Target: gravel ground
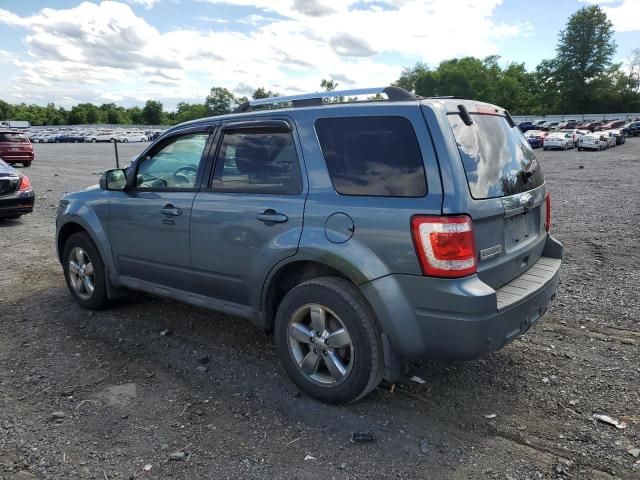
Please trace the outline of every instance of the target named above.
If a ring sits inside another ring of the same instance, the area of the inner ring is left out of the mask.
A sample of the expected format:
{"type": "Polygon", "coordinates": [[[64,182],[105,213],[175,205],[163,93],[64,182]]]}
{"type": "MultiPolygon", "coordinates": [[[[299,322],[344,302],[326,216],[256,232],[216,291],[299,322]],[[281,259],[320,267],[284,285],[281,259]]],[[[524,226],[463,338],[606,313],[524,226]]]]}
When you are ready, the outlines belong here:
{"type": "MultiPolygon", "coordinates": [[[[406,379],[394,388],[385,385],[354,406],[338,407],[323,405],[299,393],[279,365],[272,339],[244,321],[137,293],[111,310],[97,313],[80,310],[68,296],[54,246],[54,216],[59,196],[97,182],[99,173],[113,165],[111,144],[36,145],[36,160],[28,172],[39,196],[34,214],[0,224],[0,479],[240,478],[309,479],[411,478],[581,479],[640,478],[640,458],[633,455],[640,446],[640,273],[640,194],[640,138],[606,152],[537,152],[554,198],[554,234],[565,244],[565,261],[557,303],[532,331],[503,350],[478,361],[455,364],[428,362],[412,366],[411,374],[427,380],[424,385],[406,379]],[[593,414],[606,414],[627,424],[623,430],[594,420],[593,414]],[[351,433],[374,432],[375,443],[351,443],[351,433]]],[[[141,151],[142,144],[120,145],[121,157],[127,158],[141,151]]]]}

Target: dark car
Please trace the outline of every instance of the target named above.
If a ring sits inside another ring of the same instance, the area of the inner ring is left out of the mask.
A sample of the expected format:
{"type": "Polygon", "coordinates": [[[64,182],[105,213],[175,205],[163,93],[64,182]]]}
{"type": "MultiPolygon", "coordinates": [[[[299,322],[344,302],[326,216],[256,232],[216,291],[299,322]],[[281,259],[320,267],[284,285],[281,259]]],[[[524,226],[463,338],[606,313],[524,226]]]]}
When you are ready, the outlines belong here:
{"type": "Polygon", "coordinates": [[[85,141],[85,137],[79,134],[71,133],[69,134],[63,134],[56,137],[53,141],[56,143],[82,143],[85,141]]]}
{"type": "Polygon", "coordinates": [[[33,146],[28,138],[24,133],[12,130],[0,130],[0,156],[6,163],[11,164],[20,163],[25,167],[29,167],[34,158],[33,146]]]}
{"type": "Polygon", "coordinates": [[[538,126],[533,124],[532,122],[522,122],[518,124],[518,127],[523,133],[532,130],[538,129],[538,126]]]}
{"type": "MultiPolygon", "coordinates": [[[[503,108],[477,101],[456,99],[422,99],[395,86],[251,100],[231,114],[201,119],[175,126],[149,145],[127,169],[108,170],[94,187],[65,195],[60,201],[57,216],[57,249],[69,292],[81,307],[100,310],[129,290],[140,290],[246,318],[274,334],[274,342],[285,368],[301,390],[325,402],[348,403],[363,397],[385,379],[392,384],[399,380],[409,363],[425,359],[459,360],[476,358],[502,348],[537,323],[556,296],[563,246],[551,236],[551,202],[540,164],[510,115],[503,108]],[[338,104],[341,98],[359,97],[376,98],[385,94],[387,101],[367,100],[338,104]]],[[[268,349],[269,342],[255,341],[253,347],[268,349]]]]}
{"type": "Polygon", "coordinates": [[[35,195],[29,179],[26,175],[15,169],[0,159],[0,218],[16,218],[25,214],[31,213],[34,207],[35,195]]]}
{"type": "Polygon", "coordinates": [[[621,128],[627,137],[636,137],[634,136],[640,135],[640,122],[638,121],[634,121],[636,122],[631,122],[622,127],[621,128]]]}

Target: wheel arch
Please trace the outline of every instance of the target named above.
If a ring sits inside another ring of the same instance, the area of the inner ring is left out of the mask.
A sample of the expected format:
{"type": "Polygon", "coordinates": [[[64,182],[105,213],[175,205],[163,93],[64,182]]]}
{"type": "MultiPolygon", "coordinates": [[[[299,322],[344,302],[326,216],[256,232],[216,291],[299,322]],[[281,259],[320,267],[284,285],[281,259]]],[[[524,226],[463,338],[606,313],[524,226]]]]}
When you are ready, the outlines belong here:
{"type": "Polygon", "coordinates": [[[261,306],[263,325],[266,330],[271,330],[273,327],[277,310],[286,293],[299,284],[311,279],[320,277],[329,276],[339,277],[351,282],[352,284],[357,285],[356,281],[343,271],[333,266],[314,260],[299,259],[292,260],[274,268],[266,280],[262,289],[261,306]]]}

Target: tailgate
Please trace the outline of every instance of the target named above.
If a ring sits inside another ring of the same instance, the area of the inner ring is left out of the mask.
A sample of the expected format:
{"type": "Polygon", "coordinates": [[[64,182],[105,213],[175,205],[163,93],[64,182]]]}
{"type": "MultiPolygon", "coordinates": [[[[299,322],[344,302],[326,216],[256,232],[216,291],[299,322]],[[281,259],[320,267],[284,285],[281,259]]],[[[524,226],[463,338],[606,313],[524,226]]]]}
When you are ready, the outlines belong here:
{"type": "Polygon", "coordinates": [[[464,185],[460,194],[467,197],[465,211],[473,220],[474,237],[478,258],[477,272],[480,279],[496,290],[521,275],[537,262],[542,255],[547,235],[545,226],[547,198],[543,175],[534,153],[526,139],[504,110],[468,101],[457,110],[447,114],[463,167],[464,185]]]}

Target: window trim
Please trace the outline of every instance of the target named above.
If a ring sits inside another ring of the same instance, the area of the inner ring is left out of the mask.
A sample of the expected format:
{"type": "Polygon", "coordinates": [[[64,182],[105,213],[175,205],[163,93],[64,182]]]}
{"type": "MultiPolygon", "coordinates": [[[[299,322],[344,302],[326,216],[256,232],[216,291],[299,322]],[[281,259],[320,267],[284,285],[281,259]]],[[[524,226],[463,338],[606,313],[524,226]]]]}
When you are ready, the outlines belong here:
{"type": "Polygon", "coordinates": [[[334,192],[338,195],[344,197],[358,197],[408,199],[426,198],[429,194],[429,188],[427,176],[427,168],[425,164],[425,158],[418,137],[416,128],[412,120],[407,116],[395,114],[393,115],[352,115],[325,117],[319,117],[314,120],[313,125],[318,148],[322,157],[327,174],[331,182],[334,192]],[[341,193],[337,189],[335,183],[327,162],[318,134],[318,121],[325,120],[354,119],[355,118],[359,119],[366,118],[399,118],[407,121],[413,132],[420,156],[422,170],[424,179],[425,191],[424,195],[416,196],[380,195],[366,194],[341,193]]]}
{"type": "Polygon", "coordinates": [[[207,167],[210,152],[215,134],[215,125],[206,124],[194,127],[182,129],[176,131],[160,137],[144,151],[130,167],[133,167],[130,174],[126,175],[131,185],[126,191],[135,192],[181,192],[186,193],[199,191],[201,188],[202,178],[207,167]],[[202,153],[198,170],[193,188],[139,188],[135,183],[140,166],[145,160],[151,151],[158,151],[156,148],[162,149],[175,138],[198,133],[206,133],[208,136],[202,153]]]}
{"type": "Polygon", "coordinates": [[[296,140],[295,129],[291,120],[279,118],[277,119],[264,119],[256,119],[241,121],[230,120],[222,125],[215,134],[215,148],[213,148],[208,176],[203,183],[201,191],[206,192],[219,194],[246,195],[274,195],[290,197],[294,197],[302,195],[306,193],[305,175],[302,162],[302,156],[296,140]],[[229,190],[214,188],[213,185],[216,169],[225,134],[235,131],[244,130],[275,130],[286,130],[290,135],[295,151],[298,163],[298,174],[300,182],[300,191],[295,193],[244,191],[229,190]]]}

